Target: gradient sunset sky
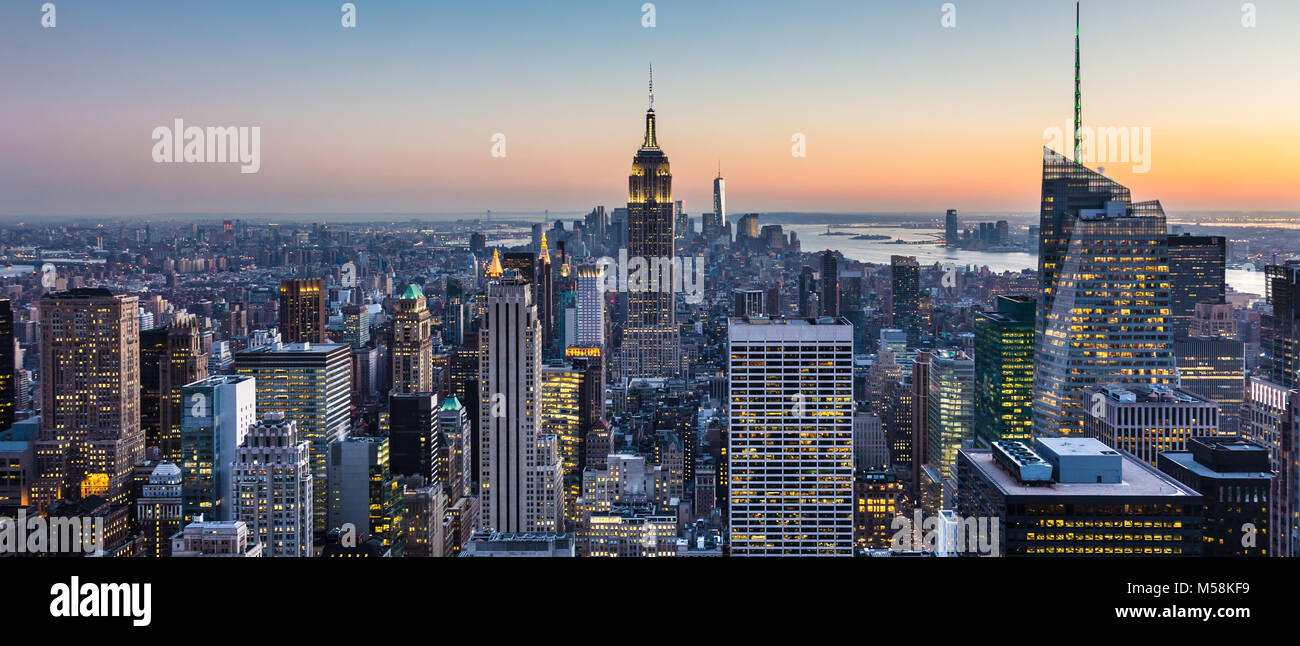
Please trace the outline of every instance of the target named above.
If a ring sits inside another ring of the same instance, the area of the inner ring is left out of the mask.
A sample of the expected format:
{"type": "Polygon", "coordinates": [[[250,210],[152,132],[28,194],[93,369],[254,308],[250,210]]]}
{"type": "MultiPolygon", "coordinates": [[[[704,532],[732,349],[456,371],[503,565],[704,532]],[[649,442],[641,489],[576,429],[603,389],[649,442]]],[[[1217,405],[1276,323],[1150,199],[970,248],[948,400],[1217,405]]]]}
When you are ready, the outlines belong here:
{"type": "MultiPolygon", "coordinates": [[[[156,213],[569,212],[625,203],[628,171],[642,135],[648,64],[654,62],[659,139],[672,164],[675,195],[694,216],[706,210],[717,163],[728,181],[728,212],[1037,211],[1044,129],[1069,130],[1072,108],[1073,0],[956,0],[956,28],[943,28],[940,0],[766,1],[658,0],[655,28],[642,28],[642,0],[530,1],[356,0],[358,27],[342,29],[339,1],[138,1],[56,0],[57,28],[41,28],[41,1],[4,0],[0,12],[0,215],[123,215],[156,213]],[[151,131],[178,118],[193,126],[261,126],[261,171],[250,175],[229,164],[155,164],[151,131]],[[491,136],[507,135],[507,158],[491,157],[491,136]],[[794,132],[807,136],[807,158],[790,155],[794,132]]],[[[1126,163],[1100,163],[1139,199],[1160,199],[1168,210],[1300,210],[1300,1],[1256,0],[1257,27],[1242,27],[1242,2],[1234,0],[1084,0],[1083,5],[1083,105],[1086,125],[1151,128],[1151,172],[1135,175],[1126,163]]]]}

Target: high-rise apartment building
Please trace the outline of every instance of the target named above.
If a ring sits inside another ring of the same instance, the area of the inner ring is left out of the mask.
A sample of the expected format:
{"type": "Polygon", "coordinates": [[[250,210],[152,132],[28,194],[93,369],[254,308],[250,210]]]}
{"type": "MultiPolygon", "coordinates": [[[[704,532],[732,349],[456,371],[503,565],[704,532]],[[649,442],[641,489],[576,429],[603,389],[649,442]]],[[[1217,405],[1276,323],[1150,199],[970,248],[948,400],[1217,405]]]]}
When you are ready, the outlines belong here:
{"type": "Polygon", "coordinates": [[[278,410],[265,414],[263,421],[251,427],[236,454],[233,469],[235,492],[235,519],[246,524],[252,540],[261,543],[265,556],[313,557],[313,525],[314,483],[309,442],[297,436],[297,422],[278,410]]]}
{"type": "Polygon", "coordinates": [[[328,447],[331,442],[347,437],[351,425],[350,410],[351,364],[350,347],[345,344],[294,343],[263,346],[239,352],[236,356],[236,374],[253,377],[256,381],[258,414],[263,416],[280,411],[297,423],[296,436],[309,443],[313,481],[320,485],[315,488],[313,505],[315,532],[324,533],[328,508],[327,493],[327,461],[328,447]]]}
{"type": "Polygon", "coordinates": [[[40,302],[41,363],[40,374],[42,413],[35,451],[39,477],[32,487],[32,503],[40,511],[56,499],[101,496],[116,504],[126,504],[131,472],[144,458],[144,433],[140,426],[139,328],[138,301],[136,296],[115,295],[103,288],[79,288],[68,291],[47,293],[40,302]]]}
{"type": "Polygon", "coordinates": [[[728,446],[729,508],[732,554],[739,556],[788,555],[850,556],[853,551],[853,456],[852,327],[845,319],[732,319],[728,327],[730,365],[728,446]]]}

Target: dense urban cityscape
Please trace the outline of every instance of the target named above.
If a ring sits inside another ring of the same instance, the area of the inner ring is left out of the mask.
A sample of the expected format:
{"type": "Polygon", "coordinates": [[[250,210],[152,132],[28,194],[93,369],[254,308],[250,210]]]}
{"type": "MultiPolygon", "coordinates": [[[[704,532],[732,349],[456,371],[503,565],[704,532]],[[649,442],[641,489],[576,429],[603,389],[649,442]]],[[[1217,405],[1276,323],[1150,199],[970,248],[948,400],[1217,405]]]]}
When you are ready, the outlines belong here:
{"type": "Polygon", "coordinates": [[[1073,142],[1023,151],[1042,158],[1038,217],[946,213],[866,216],[730,212],[723,167],[711,182],[712,201],[696,210],[673,195],[673,118],[658,116],[652,66],[644,114],[627,114],[628,201],[576,214],[336,220],[249,216],[8,218],[0,234],[0,556],[175,557],[683,557],[828,556],[879,558],[985,556],[1300,557],[1300,230],[1290,218],[1171,215],[1141,186],[1126,186],[1084,161],[1093,142],[1083,118],[1080,34],[1075,22],[1073,142]]]}

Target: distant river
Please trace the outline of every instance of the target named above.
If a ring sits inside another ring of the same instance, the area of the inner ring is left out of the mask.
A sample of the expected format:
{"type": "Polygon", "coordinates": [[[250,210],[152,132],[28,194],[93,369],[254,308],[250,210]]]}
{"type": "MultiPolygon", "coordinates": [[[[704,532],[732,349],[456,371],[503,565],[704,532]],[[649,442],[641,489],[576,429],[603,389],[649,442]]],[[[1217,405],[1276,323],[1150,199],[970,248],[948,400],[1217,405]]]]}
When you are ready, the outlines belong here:
{"type": "MultiPolygon", "coordinates": [[[[952,249],[932,244],[915,245],[907,244],[896,244],[886,240],[854,240],[853,235],[866,234],[887,236],[908,241],[931,241],[943,230],[893,227],[836,227],[834,231],[853,232],[847,236],[826,236],[826,224],[818,225],[785,225],[784,229],[796,231],[804,252],[813,252],[829,248],[841,252],[848,258],[862,262],[889,265],[893,255],[915,256],[920,264],[951,263],[961,266],[988,267],[993,273],[1018,272],[1026,269],[1037,270],[1037,253],[1012,252],[1008,253],[952,249]]],[[[1226,281],[1235,291],[1263,296],[1265,287],[1264,272],[1230,269],[1226,273],[1226,281]]]]}

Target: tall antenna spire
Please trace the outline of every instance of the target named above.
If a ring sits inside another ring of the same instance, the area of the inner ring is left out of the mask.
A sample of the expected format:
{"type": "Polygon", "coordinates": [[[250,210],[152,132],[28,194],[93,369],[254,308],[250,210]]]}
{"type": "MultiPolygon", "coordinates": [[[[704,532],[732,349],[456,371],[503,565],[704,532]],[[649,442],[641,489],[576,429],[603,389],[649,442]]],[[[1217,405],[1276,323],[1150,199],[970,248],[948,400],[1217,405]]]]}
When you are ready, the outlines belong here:
{"type": "Polygon", "coordinates": [[[653,66],[652,61],[649,66],[649,110],[653,112],[654,106],[654,99],[653,76],[653,66]]]}
{"type": "Polygon", "coordinates": [[[1082,163],[1082,124],[1080,66],[1080,3],[1076,0],[1076,26],[1075,49],[1075,73],[1074,86],[1075,90],[1074,121],[1074,159],[1076,163],[1082,163]]]}

